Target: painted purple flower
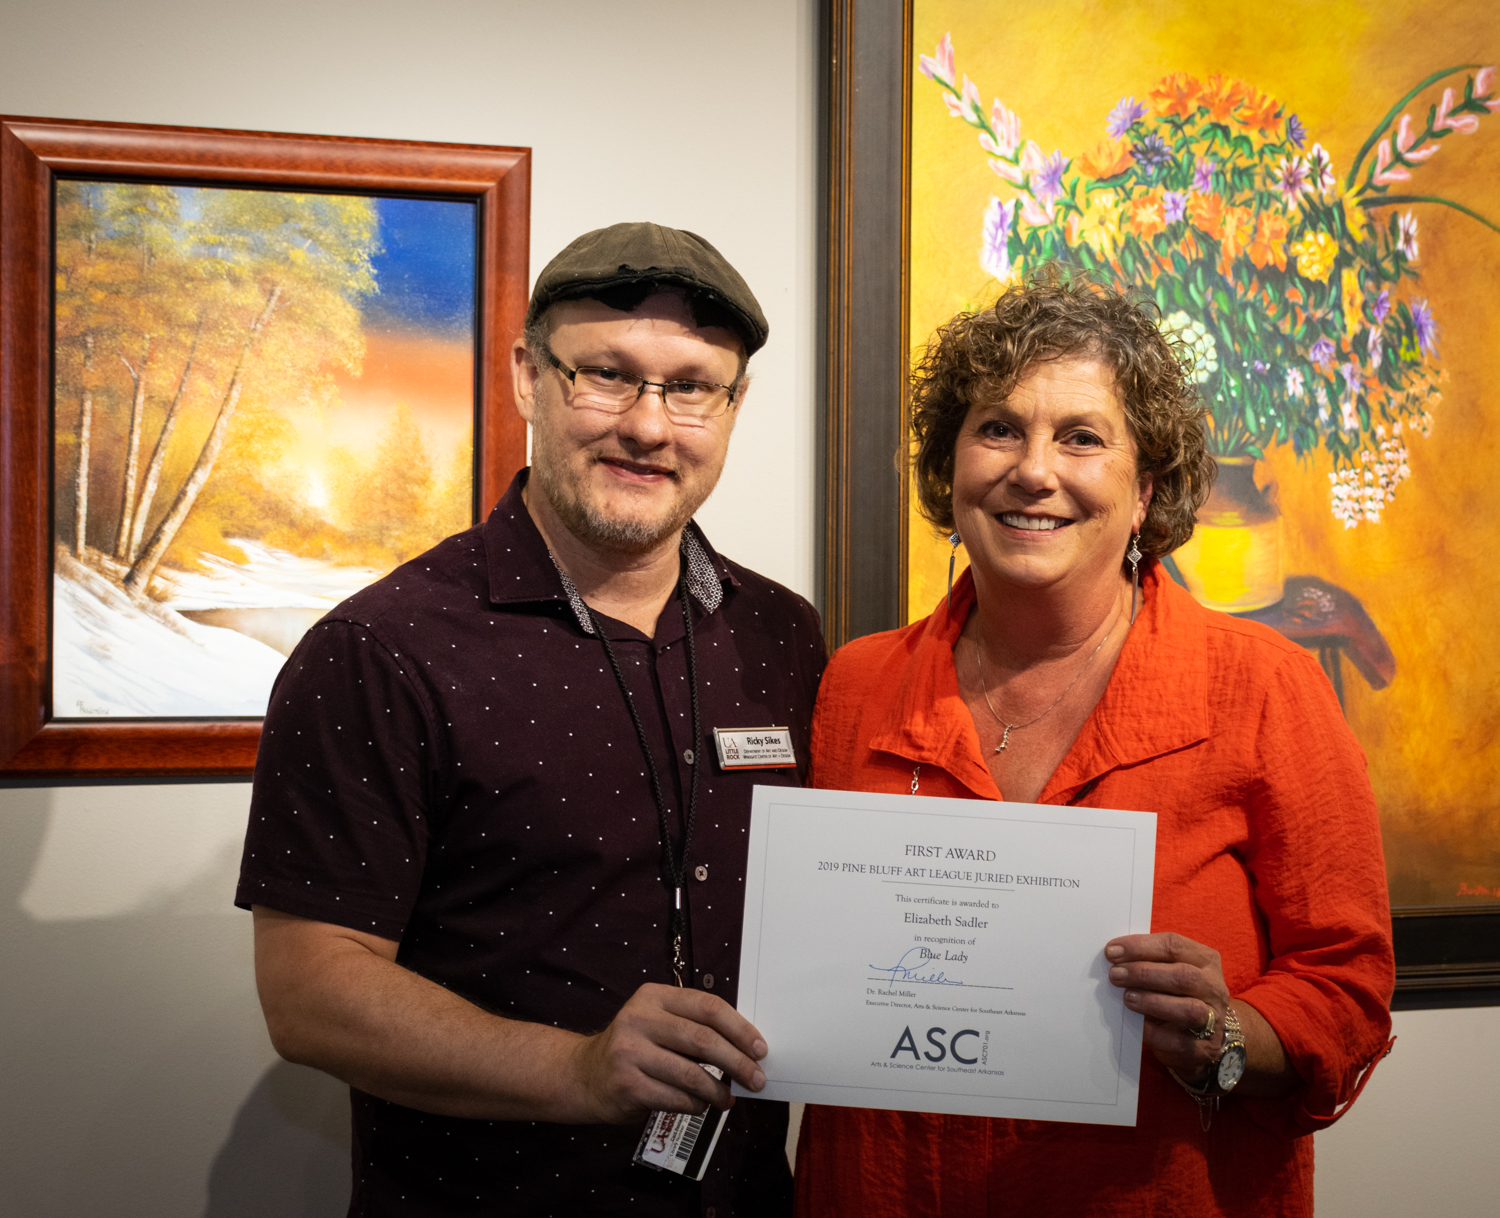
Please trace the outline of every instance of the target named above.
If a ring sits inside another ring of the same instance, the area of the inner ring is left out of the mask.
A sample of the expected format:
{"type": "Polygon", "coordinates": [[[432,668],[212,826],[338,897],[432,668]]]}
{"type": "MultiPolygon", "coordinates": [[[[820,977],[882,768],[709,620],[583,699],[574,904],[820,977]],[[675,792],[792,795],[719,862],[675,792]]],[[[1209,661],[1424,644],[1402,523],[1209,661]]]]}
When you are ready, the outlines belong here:
{"type": "Polygon", "coordinates": [[[1283,157],[1271,173],[1272,182],[1280,193],[1288,207],[1296,208],[1310,187],[1310,176],[1308,166],[1301,157],[1289,159],[1283,157]]]}
{"type": "Polygon", "coordinates": [[[1058,149],[1050,156],[1043,158],[1037,168],[1033,171],[1030,183],[1031,192],[1043,206],[1055,199],[1062,193],[1062,176],[1069,162],[1058,149]]]}
{"type": "Polygon", "coordinates": [[[1137,164],[1144,168],[1149,176],[1154,176],[1156,170],[1171,158],[1171,151],[1161,136],[1153,133],[1141,141],[1132,145],[1131,151],[1137,164]]]}
{"type": "Polygon", "coordinates": [[[1352,395],[1360,383],[1360,375],[1358,365],[1351,361],[1338,366],[1338,370],[1345,380],[1345,395],[1352,395]]]}
{"type": "Polygon", "coordinates": [[[1298,148],[1303,147],[1306,136],[1306,129],[1296,114],[1287,117],[1287,139],[1298,148]]]}
{"type": "Polygon", "coordinates": [[[1317,340],[1309,351],[1309,357],[1315,364],[1324,365],[1331,362],[1335,353],[1334,345],[1326,336],[1317,340]]]}
{"type": "Polygon", "coordinates": [[[1382,289],[1372,306],[1372,313],[1374,320],[1377,324],[1382,323],[1391,311],[1391,304],[1390,293],[1388,289],[1382,289]]]}
{"type": "Polygon", "coordinates": [[[1110,137],[1116,139],[1123,137],[1133,124],[1145,115],[1146,105],[1137,102],[1134,96],[1121,99],[1107,117],[1106,130],[1110,137]]]}
{"type": "Polygon", "coordinates": [[[1212,159],[1204,158],[1199,160],[1195,166],[1192,183],[1192,188],[1201,193],[1209,193],[1213,188],[1213,176],[1217,168],[1216,164],[1212,159]]]}
{"type": "Polygon", "coordinates": [[[1165,191],[1163,198],[1163,218],[1168,223],[1173,223],[1184,219],[1186,210],[1187,198],[1185,193],[1177,191],[1165,191]]]}
{"type": "Polygon", "coordinates": [[[1423,354],[1430,354],[1435,348],[1437,326],[1430,306],[1426,300],[1416,300],[1411,307],[1411,313],[1418,343],[1423,354]]]}
{"type": "Polygon", "coordinates": [[[992,195],[985,212],[980,257],[981,267],[994,278],[1003,280],[1009,275],[1011,268],[1008,244],[1015,206],[1015,199],[1004,203],[997,197],[992,195]]]}
{"type": "Polygon", "coordinates": [[[1258,375],[1264,375],[1268,370],[1269,366],[1265,363],[1259,360],[1254,360],[1252,364],[1253,371],[1258,375]]]}

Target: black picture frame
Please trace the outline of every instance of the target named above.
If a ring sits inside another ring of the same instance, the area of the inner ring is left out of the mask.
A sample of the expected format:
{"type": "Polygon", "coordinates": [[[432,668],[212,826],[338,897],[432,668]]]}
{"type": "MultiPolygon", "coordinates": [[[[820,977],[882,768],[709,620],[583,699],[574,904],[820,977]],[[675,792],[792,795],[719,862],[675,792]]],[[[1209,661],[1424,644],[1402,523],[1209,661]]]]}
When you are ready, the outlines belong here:
{"type": "MultiPolygon", "coordinates": [[[[907,488],[896,458],[906,432],[910,183],[910,106],[914,55],[911,0],[825,0],[822,7],[824,228],[826,274],[823,307],[826,332],[821,456],[823,520],[820,598],[830,647],[906,622],[907,488]]],[[[1500,909],[1454,906],[1393,909],[1397,973],[1395,1009],[1500,1004],[1500,909]]]]}

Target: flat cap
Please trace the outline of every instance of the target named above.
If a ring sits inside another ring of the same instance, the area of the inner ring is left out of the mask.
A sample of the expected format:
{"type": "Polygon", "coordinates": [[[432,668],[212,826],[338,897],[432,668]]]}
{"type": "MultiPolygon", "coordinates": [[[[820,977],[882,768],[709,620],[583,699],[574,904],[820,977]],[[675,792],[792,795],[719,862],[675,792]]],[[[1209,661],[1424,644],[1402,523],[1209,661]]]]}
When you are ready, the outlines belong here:
{"type": "Polygon", "coordinates": [[[527,314],[528,325],[553,302],[588,297],[597,290],[639,282],[656,282],[678,285],[719,305],[734,319],[748,356],[764,346],[770,329],[759,304],[743,278],[709,242],[694,233],[646,222],[630,222],[592,231],[574,240],[550,261],[537,278],[527,314]]]}

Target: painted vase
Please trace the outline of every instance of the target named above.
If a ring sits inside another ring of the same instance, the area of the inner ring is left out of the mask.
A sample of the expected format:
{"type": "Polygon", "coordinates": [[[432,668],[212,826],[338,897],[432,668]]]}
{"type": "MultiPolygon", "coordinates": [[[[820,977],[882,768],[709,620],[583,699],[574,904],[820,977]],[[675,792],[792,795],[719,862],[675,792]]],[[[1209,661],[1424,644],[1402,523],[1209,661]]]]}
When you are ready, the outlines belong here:
{"type": "Polygon", "coordinates": [[[1192,538],[1172,555],[1188,589],[1205,607],[1226,612],[1245,612],[1270,606],[1283,599],[1282,517],[1267,488],[1255,486],[1253,457],[1218,458],[1218,476],[1211,494],[1196,516],[1197,523],[1192,538]]]}

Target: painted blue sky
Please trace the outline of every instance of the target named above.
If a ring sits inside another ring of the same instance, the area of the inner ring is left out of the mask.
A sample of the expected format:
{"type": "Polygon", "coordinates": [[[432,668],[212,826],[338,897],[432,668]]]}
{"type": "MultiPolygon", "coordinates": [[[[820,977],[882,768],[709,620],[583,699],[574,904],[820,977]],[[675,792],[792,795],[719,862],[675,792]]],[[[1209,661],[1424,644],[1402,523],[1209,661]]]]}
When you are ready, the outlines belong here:
{"type": "Polygon", "coordinates": [[[365,303],[366,323],[377,327],[435,331],[451,337],[470,337],[473,331],[477,208],[473,203],[384,197],[376,199],[383,250],[372,260],[380,294],[365,303]]]}

